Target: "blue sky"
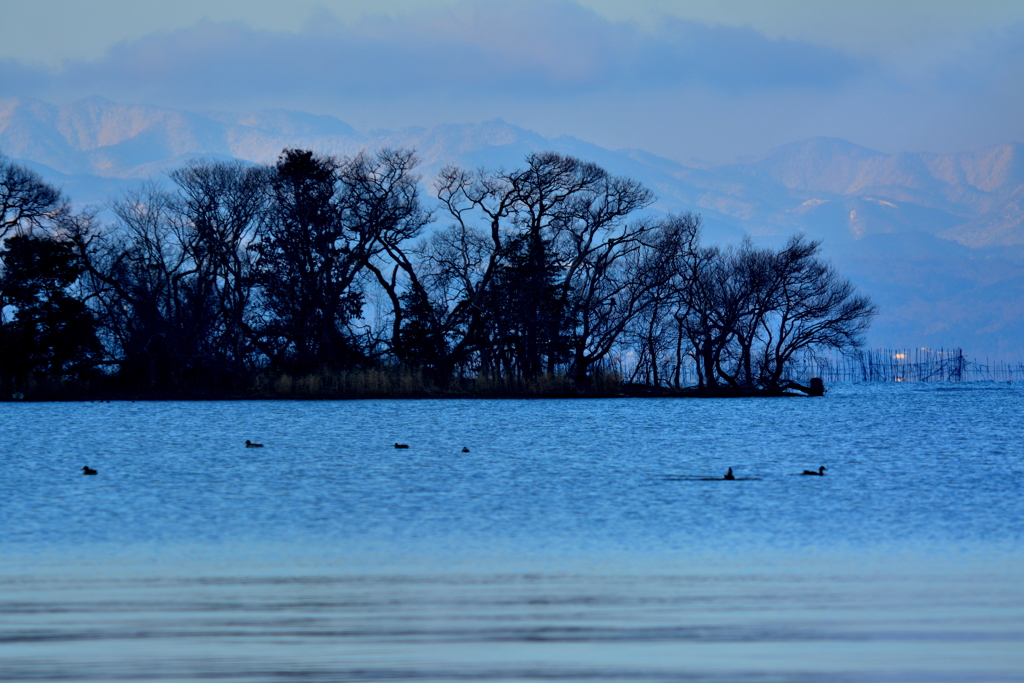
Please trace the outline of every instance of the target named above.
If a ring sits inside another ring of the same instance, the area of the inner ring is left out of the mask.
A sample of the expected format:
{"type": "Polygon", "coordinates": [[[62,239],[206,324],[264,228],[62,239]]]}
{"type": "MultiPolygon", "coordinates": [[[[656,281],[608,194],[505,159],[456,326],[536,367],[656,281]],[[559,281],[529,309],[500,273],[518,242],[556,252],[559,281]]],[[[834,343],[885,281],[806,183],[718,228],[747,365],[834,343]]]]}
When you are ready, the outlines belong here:
{"type": "Polygon", "coordinates": [[[499,118],[550,136],[573,135],[610,148],[637,147],[677,159],[693,157],[721,162],[815,135],[833,136],[885,151],[957,152],[1024,138],[1024,2],[993,0],[977,2],[816,2],[793,0],[775,2],[638,0],[628,3],[600,0],[455,1],[212,0],[0,0],[0,97],[33,97],[59,104],[86,96],[196,110],[282,108],[334,115],[361,129],[476,122],[499,118]]]}

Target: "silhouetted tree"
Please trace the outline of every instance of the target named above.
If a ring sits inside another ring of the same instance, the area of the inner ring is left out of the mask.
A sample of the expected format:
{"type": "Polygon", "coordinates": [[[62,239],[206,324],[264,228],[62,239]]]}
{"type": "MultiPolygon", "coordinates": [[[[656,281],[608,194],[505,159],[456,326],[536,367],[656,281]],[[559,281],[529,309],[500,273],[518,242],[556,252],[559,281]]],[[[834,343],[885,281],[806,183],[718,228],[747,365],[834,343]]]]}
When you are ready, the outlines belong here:
{"type": "Polygon", "coordinates": [[[23,387],[30,378],[62,380],[90,375],[103,352],[96,335],[95,322],[87,306],[70,292],[84,269],[72,242],[45,236],[22,234],[9,237],[0,253],[4,266],[0,282],[0,364],[5,382],[9,388],[23,387]]]}
{"type": "Polygon", "coordinates": [[[685,305],[685,315],[680,318],[681,328],[690,343],[701,386],[714,391],[724,386],[735,392],[756,389],[777,393],[795,384],[785,373],[795,354],[823,349],[845,349],[861,345],[861,337],[876,312],[868,297],[857,295],[852,284],[818,257],[819,244],[797,235],[780,250],[756,249],[747,241],[737,249],[705,248],[693,251],[687,260],[681,291],[685,305]]]}
{"type": "MultiPolygon", "coordinates": [[[[405,325],[407,306],[412,306],[421,326],[427,325],[431,317],[428,313],[429,304],[408,252],[408,247],[432,217],[421,205],[419,194],[419,178],[414,172],[418,160],[413,152],[405,150],[383,149],[373,154],[363,153],[344,160],[338,170],[343,224],[349,234],[359,236],[361,266],[367,269],[375,283],[386,295],[390,304],[390,332],[385,339],[365,325],[361,343],[365,355],[375,358],[389,351],[395,353],[396,341],[405,325]],[[408,296],[403,298],[402,286],[408,296]]],[[[389,317],[384,310],[376,310],[375,315],[382,321],[389,317]]],[[[441,337],[430,333],[436,339],[425,348],[442,348],[435,345],[441,337]]],[[[400,354],[408,361],[410,356],[404,351],[400,354]]],[[[423,326],[422,332],[427,335],[427,328],[423,326]]]]}
{"type": "Polygon", "coordinates": [[[446,355],[438,362],[438,375],[447,377],[476,369],[474,361],[484,345],[489,293],[507,243],[513,238],[505,224],[511,213],[512,198],[500,180],[483,171],[470,172],[453,167],[445,167],[435,180],[437,195],[443,209],[453,221],[449,226],[435,231],[416,251],[415,269],[420,285],[438,314],[435,333],[446,339],[446,355]]]}
{"type": "Polygon", "coordinates": [[[255,247],[260,255],[261,304],[266,316],[260,335],[263,349],[279,366],[302,372],[323,366],[342,368],[367,361],[373,353],[373,340],[359,339],[351,323],[362,315],[364,300],[361,278],[365,270],[372,270],[381,284],[390,286],[398,328],[402,311],[396,284],[389,284],[386,259],[411,271],[399,244],[415,236],[427,218],[419,204],[415,177],[411,174],[416,162],[413,153],[385,150],[373,155],[362,154],[341,160],[318,156],[306,150],[286,150],[278,162],[272,185],[272,199],[255,247]]]}
{"type": "Polygon", "coordinates": [[[209,315],[201,331],[206,340],[204,356],[209,360],[210,369],[241,377],[254,361],[249,342],[253,260],[253,253],[249,246],[255,238],[257,226],[266,208],[269,173],[266,167],[247,165],[237,162],[193,161],[169,174],[178,188],[171,206],[184,227],[182,245],[189,258],[193,274],[191,280],[192,300],[209,315]]]}
{"type": "Polygon", "coordinates": [[[569,338],[566,323],[566,302],[559,282],[560,270],[540,232],[531,232],[520,236],[505,246],[506,251],[485,294],[481,350],[481,370],[495,377],[510,376],[532,379],[544,372],[553,373],[556,366],[565,363],[569,357],[569,338]]]}
{"type": "Polygon", "coordinates": [[[639,290],[637,301],[638,313],[630,323],[627,343],[636,355],[635,366],[632,381],[642,381],[655,387],[667,383],[681,389],[683,369],[690,349],[679,321],[687,318],[688,310],[683,292],[686,280],[686,265],[700,249],[699,245],[701,224],[700,217],[689,213],[678,215],[670,216],[660,222],[635,258],[630,278],[639,290]]]}
{"type": "Polygon", "coordinates": [[[272,181],[271,201],[261,227],[256,249],[260,257],[257,275],[264,318],[258,331],[261,348],[280,367],[296,372],[308,372],[320,366],[349,367],[359,360],[357,347],[345,328],[349,320],[361,314],[363,299],[361,292],[351,289],[360,266],[359,255],[353,253],[341,221],[337,182],[338,161],[333,158],[316,156],[312,151],[291,149],[284,152],[278,161],[272,181]]]}
{"type": "Polygon", "coordinates": [[[653,194],[636,181],[611,175],[597,165],[552,153],[528,155],[526,169],[506,175],[508,182],[516,191],[515,223],[550,239],[555,258],[563,270],[560,278],[561,298],[567,305],[566,317],[571,355],[571,373],[578,385],[587,385],[591,367],[609,354],[629,322],[638,312],[638,301],[642,288],[630,279],[630,269],[636,265],[632,260],[654,228],[654,222],[649,220],[627,222],[627,217],[653,202],[653,194]]]}
{"type": "Polygon", "coordinates": [[[862,346],[862,338],[877,310],[868,297],[858,294],[850,281],[840,276],[834,268],[819,258],[820,242],[807,240],[802,236],[794,236],[772,259],[769,295],[773,304],[760,322],[760,340],[762,347],[758,360],[759,384],[770,391],[781,391],[794,383],[786,377],[787,366],[797,353],[824,349],[840,350],[862,346]]]}
{"type": "Polygon", "coordinates": [[[76,243],[89,272],[87,280],[108,347],[121,363],[121,378],[133,386],[174,388],[187,384],[215,386],[227,381],[235,385],[254,360],[246,342],[245,325],[251,286],[249,245],[265,200],[265,169],[235,163],[193,162],[169,174],[175,186],[165,189],[149,182],[129,191],[110,207],[118,221],[102,231],[92,227],[77,231],[76,243]]]}
{"type": "MultiPolygon", "coordinates": [[[[493,340],[507,341],[511,330],[494,328],[492,324],[506,320],[493,308],[523,298],[512,293],[518,286],[510,281],[511,272],[524,273],[514,261],[526,248],[539,255],[543,244],[546,286],[552,286],[552,299],[565,309],[556,316],[562,329],[545,333],[555,343],[540,364],[550,370],[561,360],[563,340],[568,343],[571,373],[580,385],[586,384],[590,368],[608,354],[627,323],[636,313],[636,290],[626,282],[630,255],[640,249],[645,235],[654,228],[650,221],[626,222],[627,216],[652,202],[652,194],[636,182],[612,176],[596,165],[553,153],[529,154],[525,168],[508,172],[466,171],[454,168],[443,169],[437,180],[438,197],[454,223],[427,244],[423,254],[428,290],[445,302],[444,332],[452,337],[450,364],[454,367],[477,355],[485,368],[493,368],[493,340]]],[[[553,317],[541,310],[518,310],[523,319],[553,317]]],[[[537,357],[513,364],[523,369],[538,367],[537,357]]],[[[515,353],[540,348],[535,344],[520,344],[515,353]]]]}
{"type": "Polygon", "coordinates": [[[340,159],[287,148],[273,167],[195,161],[169,173],[170,185],[142,184],[111,205],[116,221],[101,228],[92,213],[71,213],[63,196],[25,169],[0,158],[0,237],[8,237],[0,253],[0,379],[9,385],[35,378],[68,378],[104,362],[118,362],[125,383],[144,388],[239,387],[261,367],[299,374],[392,362],[424,369],[440,384],[464,376],[531,378],[560,372],[585,389],[606,362],[633,358],[632,380],[678,387],[691,360],[701,387],[712,393],[779,392],[799,386],[788,374],[798,354],[857,346],[876,309],[819,256],[819,243],[795,236],[782,249],[756,248],[750,240],[726,249],[701,245],[699,216],[636,217],[654,198],[642,185],[575,158],[552,153],[530,154],[521,169],[492,171],[443,168],[435,182],[441,212],[450,223],[416,240],[433,215],[421,206],[414,153],[385,149],[340,159]]]}
{"type": "Polygon", "coordinates": [[[60,216],[69,212],[68,204],[61,192],[47,183],[35,172],[0,155],[0,240],[15,230],[29,231],[55,220],[60,216]]]}
{"type": "MultiPolygon", "coordinates": [[[[418,282],[413,282],[409,289],[400,295],[397,310],[401,311],[400,324],[393,344],[395,356],[403,365],[436,371],[447,354],[447,344],[442,331],[440,320],[442,313],[433,306],[426,292],[418,282]]],[[[448,378],[438,377],[442,382],[448,378]]]]}
{"type": "Polygon", "coordinates": [[[777,303],[776,290],[779,285],[775,268],[776,254],[770,249],[754,247],[749,239],[744,239],[738,250],[730,255],[729,268],[735,291],[734,305],[739,309],[732,323],[736,342],[731,346],[733,363],[730,370],[724,369],[720,361],[718,366],[719,372],[734,389],[742,388],[749,389],[758,386],[760,379],[753,366],[754,346],[759,343],[765,320],[777,303]]]}
{"type": "Polygon", "coordinates": [[[205,340],[204,333],[212,318],[212,302],[202,299],[192,281],[195,272],[186,245],[190,237],[188,224],[176,214],[173,195],[150,182],[126,192],[111,208],[117,219],[114,224],[79,237],[84,260],[89,270],[91,294],[111,350],[120,362],[122,379],[139,388],[172,388],[180,385],[184,374],[195,362],[205,340]]]}

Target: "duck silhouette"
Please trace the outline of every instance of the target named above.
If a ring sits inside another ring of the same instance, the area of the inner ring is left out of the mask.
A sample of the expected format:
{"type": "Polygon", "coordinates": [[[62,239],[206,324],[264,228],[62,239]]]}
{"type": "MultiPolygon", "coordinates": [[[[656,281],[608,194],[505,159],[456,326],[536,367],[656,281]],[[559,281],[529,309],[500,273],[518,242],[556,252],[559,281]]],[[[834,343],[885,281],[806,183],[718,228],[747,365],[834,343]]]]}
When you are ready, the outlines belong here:
{"type": "Polygon", "coordinates": [[[801,473],[804,475],[823,476],[824,472],[827,468],[821,465],[818,471],[809,470],[805,470],[801,473]]]}
{"type": "Polygon", "coordinates": [[[394,448],[399,449],[406,449],[410,448],[408,444],[401,444],[396,442],[394,445],[394,448]]]}
{"type": "Polygon", "coordinates": [[[97,470],[93,469],[88,466],[84,466],[82,472],[83,475],[97,475],[97,470]]]}
{"type": "Polygon", "coordinates": [[[258,443],[254,443],[249,440],[245,440],[245,447],[248,448],[254,448],[263,447],[263,444],[258,443]]]}
{"type": "Polygon", "coordinates": [[[463,447],[462,450],[463,453],[468,453],[471,451],[467,448],[469,447],[463,447]]]}
{"type": "Polygon", "coordinates": [[[722,479],[727,480],[735,480],[735,476],[734,475],[731,467],[729,467],[727,472],[722,479]]]}

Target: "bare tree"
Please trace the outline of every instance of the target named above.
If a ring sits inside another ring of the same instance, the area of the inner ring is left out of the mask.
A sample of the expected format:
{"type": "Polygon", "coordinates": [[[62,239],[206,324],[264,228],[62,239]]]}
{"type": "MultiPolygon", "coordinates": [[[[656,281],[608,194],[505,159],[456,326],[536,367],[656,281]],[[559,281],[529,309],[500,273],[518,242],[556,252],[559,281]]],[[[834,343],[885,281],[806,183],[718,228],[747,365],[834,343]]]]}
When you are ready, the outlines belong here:
{"type": "Polygon", "coordinates": [[[373,340],[353,325],[362,316],[365,299],[362,288],[366,271],[371,269],[379,283],[397,297],[397,271],[388,272],[387,258],[400,269],[411,270],[399,245],[415,236],[427,219],[419,204],[414,167],[417,161],[411,152],[384,150],[374,155],[363,154],[340,160],[304,150],[285,150],[276,166],[270,205],[255,247],[260,256],[259,279],[263,319],[258,342],[278,366],[305,372],[324,365],[347,367],[370,360],[373,355],[373,340]]]}
{"type": "Polygon", "coordinates": [[[667,384],[679,388],[689,346],[678,321],[687,317],[686,299],[684,293],[686,265],[699,250],[701,220],[699,216],[687,213],[676,216],[670,216],[658,223],[650,241],[638,255],[631,277],[638,292],[638,313],[628,327],[627,343],[635,354],[633,382],[641,381],[652,386],[667,384]]]}
{"type": "Polygon", "coordinates": [[[640,253],[656,239],[657,223],[649,218],[627,222],[630,215],[654,202],[653,194],[636,181],[612,176],[599,167],[573,159],[549,154],[529,158],[530,167],[524,175],[529,182],[531,206],[553,206],[550,227],[555,251],[565,270],[562,280],[563,297],[569,302],[568,318],[571,325],[572,375],[579,386],[589,381],[590,368],[610,353],[631,320],[639,313],[645,288],[653,285],[640,275],[645,263],[640,253]]]}
{"type": "Polygon", "coordinates": [[[443,323],[451,341],[450,356],[454,364],[465,362],[470,354],[477,354],[485,371],[497,372],[508,364],[496,345],[514,344],[517,353],[532,355],[545,344],[544,361],[522,358],[514,364],[528,375],[543,368],[550,372],[560,360],[554,338],[565,335],[572,375],[580,385],[587,383],[591,367],[609,354],[631,318],[638,313],[640,293],[629,278],[634,258],[656,226],[649,220],[628,222],[627,218],[653,201],[653,195],[635,181],[614,177],[596,165],[553,153],[530,154],[522,170],[491,172],[446,168],[437,179],[438,197],[454,224],[426,246],[423,261],[430,276],[424,279],[431,289],[447,298],[443,323]],[[545,331],[530,322],[551,317],[543,303],[552,299],[563,302],[562,332],[545,331]],[[553,286],[551,296],[526,299],[508,288],[538,287],[545,280],[553,286]],[[525,252],[533,255],[518,267],[517,285],[510,285],[504,274],[525,252]],[[508,310],[504,313],[493,310],[502,300],[508,310]],[[510,324],[508,316],[519,318],[510,324]]]}
{"type": "Polygon", "coordinates": [[[819,257],[820,242],[807,240],[802,236],[794,236],[776,255],[772,265],[771,294],[773,305],[761,321],[760,342],[762,346],[759,363],[759,385],[770,391],[780,391],[796,383],[786,377],[787,365],[797,353],[822,349],[842,349],[859,347],[863,344],[862,336],[878,311],[867,296],[857,294],[851,282],[840,276],[834,268],[819,257]]]}
{"type": "Polygon", "coordinates": [[[214,316],[213,304],[201,286],[196,286],[196,267],[191,258],[189,241],[196,238],[176,211],[173,194],[152,183],[147,183],[127,191],[111,208],[117,219],[115,224],[93,234],[85,256],[95,288],[93,294],[101,321],[115,342],[116,350],[122,361],[122,376],[146,386],[174,387],[180,385],[184,374],[197,362],[214,316]]]}
{"type": "Polygon", "coordinates": [[[818,257],[820,243],[793,236],[782,250],[758,249],[746,241],[737,249],[704,248],[690,254],[682,290],[686,306],[680,323],[692,346],[701,387],[714,392],[725,386],[731,392],[763,390],[774,394],[796,385],[786,374],[788,364],[797,353],[825,348],[840,349],[858,346],[876,310],[867,297],[856,294],[853,285],[818,257]]]}
{"type": "Polygon", "coordinates": [[[44,182],[39,174],[0,155],[0,241],[14,230],[30,230],[69,212],[69,205],[59,190],[44,182]]]}
{"type": "Polygon", "coordinates": [[[442,378],[469,366],[474,355],[486,350],[484,343],[488,296],[508,245],[515,237],[509,224],[514,214],[516,197],[513,187],[499,175],[480,170],[473,172],[446,166],[435,180],[436,193],[442,208],[453,222],[447,227],[437,231],[417,251],[421,285],[429,300],[429,308],[435,312],[436,335],[443,339],[443,357],[437,360],[437,374],[442,378]]]}
{"type": "MultiPolygon", "coordinates": [[[[16,233],[0,257],[16,258],[16,268],[0,280],[5,316],[19,316],[18,339],[50,337],[29,334],[31,325],[51,323],[32,299],[60,302],[64,317],[86,326],[94,313],[100,324],[100,338],[126,378],[148,387],[225,386],[268,364],[291,373],[370,365],[390,359],[429,370],[440,384],[462,374],[524,378],[559,372],[584,389],[614,358],[633,353],[632,381],[679,387],[691,360],[701,387],[711,393],[781,392],[801,386],[787,374],[797,354],[858,346],[876,308],[820,257],[820,244],[797,236],[780,249],[758,248],[749,239],[730,249],[700,245],[700,216],[639,217],[654,196],[638,182],[613,176],[597,165],[554,153],[530,154],[521,169],[491,171],[444,168],[435,180],[439,211],[449,223],[418,239],[434,216],[422,207],[414,152],[388,149],[339,159],[304,150],[284,150],[275,167],[197,161],[169,173],[170,188],[144,183],[110,206],[117,221],[101,229],[92,214],[71,212],[61,194],[25,169],[0,158],[0,238],[16,233]],[[50,243],[28,240],[38,226],[49,229],[50,243]]],[[[95,343],[74,349],[57,334],[54,355],[101,363],[95,343]]],[[[71,361],[37,365],[57,373],[71,361]]]]}
{"type": "Polygon", "coordinates": [[[266,207],[269,176],[268,168],[235,162],[194,161],[171,172],[170,179],[178,186],[171,205],[182,225],[181,244],[191,262],[196,298],[210,301],[211,320],[208,331],[211,355],[218,357],[218,364],[238,377],[244,373],[252,357],[247,343],[251,332],[247,318],[250,308],[254,251],[248,248],[254,240],[259,221],[266,207]]]}
{"type": "Polygon", "coordinates": [[[236,163],[193,162],[169,174],[176,187],[165,189],[150,182],[130,190],[110,207],[118,220],[103,230],[79,230],[76,239],[87,268],[93,306],[101,320],[110,349],[122,361],[122,376],[142,385],[176,387],[184,382],[217,385],[227,381],[235,386],[255,360],[246,340],[246,316],[250,306],[251,259],[248,247],[264,205],[265,169],[236,163]]]}
{"type": "MultiPolygon", "coordinates": [[[[394,347],[399,340],[409,302],[403,303],[401,288],[404,283],[409,292],[422,292],[407,248],[432,217],[422,206],[419,194],[419,178],[414,172],[418,159],[412,151],[384,149],[372,154],[362,153],[344,162],[338,172],[340,186],[342,219],[350,232],[368,237],[363,263],[391,303],[391,322],[389,339],[380,338],[368,325],[363,344],[368,356],[376,357],[394,347]]],[[[377,318],[385,318],[384,311],[377,310],[377,318]]]]}

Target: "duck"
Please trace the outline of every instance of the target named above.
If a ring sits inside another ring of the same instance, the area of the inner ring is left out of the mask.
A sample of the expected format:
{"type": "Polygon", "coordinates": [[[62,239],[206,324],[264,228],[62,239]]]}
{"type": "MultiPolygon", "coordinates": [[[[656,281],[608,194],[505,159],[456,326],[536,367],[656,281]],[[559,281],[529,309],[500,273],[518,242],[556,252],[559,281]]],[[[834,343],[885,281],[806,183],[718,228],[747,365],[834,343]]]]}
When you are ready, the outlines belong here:
{"type": "Polygon", "coordinates": [[[467,448],[469,447],[463,447],[462,450],[463,453],[469,453],[470,451],[471,450],[467,448]]]}
{"type": "Polygon", "coordinates": [[[259,443],[254,443],[249,440],[245,440],[245,447],[248,448],[254,448],[263,447],[263,444],[259,443]]]}
{"type": "Polygon", "coordinates": [[[818,471],[809,470],[805,470],[801,473],[804,475],[823,476],[824,472],[827,468],[821,465],[818,471]]]}
{"type": "Polygon", "coordinates": [[[731,467],[729,467],[727,472],[722,479],[727,480],[735,480],[735,476],[734,475],[731,467]]]}
{"type": "Polygon", "coordinates": [[[88,466],[84,466],[82,472],[83,475],[96,475],[98,474],[97,470],[93,469],[88,466]]]}
{"type": "Polygon", "coordinates": [[[394,445],[394,448],[399,449],[406,449],[410,448],[408,444],[401,444],[396,442],[394,445]]]}

